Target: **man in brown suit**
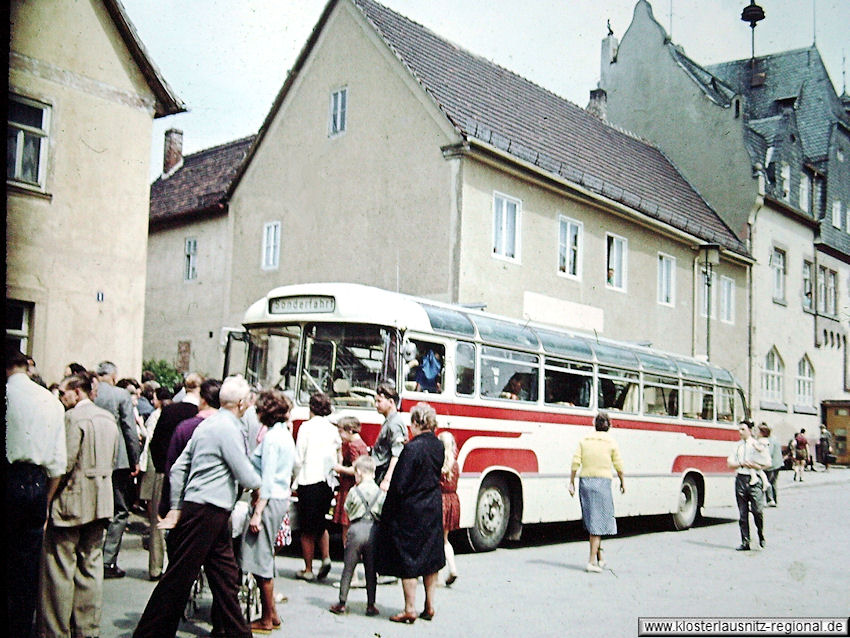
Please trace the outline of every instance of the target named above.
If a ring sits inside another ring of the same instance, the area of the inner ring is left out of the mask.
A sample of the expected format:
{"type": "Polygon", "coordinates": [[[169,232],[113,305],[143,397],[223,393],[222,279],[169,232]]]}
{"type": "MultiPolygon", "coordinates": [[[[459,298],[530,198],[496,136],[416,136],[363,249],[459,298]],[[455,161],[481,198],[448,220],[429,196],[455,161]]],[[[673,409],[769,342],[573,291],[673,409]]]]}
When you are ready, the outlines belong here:
{"type": "Polygon", "coordinates": [[[60,399],[68,410],[65,415],[65,426],[68,464],[50,507],[41,560],[40,601],[38,613],[38,634],[47,638],[58,636],[99,636],[102,607],[103,563],[102,549],[105,529],[114,512],[112,477],[114,464],[119,452],[119,433],[114,416],[91,401],[92,383],[87,375],[75,375],[65,379],[60,386],[60,399]]]}

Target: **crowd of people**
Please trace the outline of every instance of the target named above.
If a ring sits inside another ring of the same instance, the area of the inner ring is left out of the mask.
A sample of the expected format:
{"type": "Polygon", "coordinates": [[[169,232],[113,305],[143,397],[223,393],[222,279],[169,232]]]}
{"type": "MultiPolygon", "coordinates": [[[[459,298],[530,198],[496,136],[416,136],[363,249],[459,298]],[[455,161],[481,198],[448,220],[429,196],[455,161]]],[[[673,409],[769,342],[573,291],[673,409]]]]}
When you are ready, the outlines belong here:
{"type": "Polygon", "coordinates": [[[24,354],[7,352],[7,442],[10,482],[19,488],[7,491],[7,532],[20,540],[10,558],[8,604],[11,636],[98,636],[100,627],[104,580],[126,577],[118,562],[123,534],[132,510],[147,517],[148,578],[157,582],[133,635],[158,637],[175,635],[194,582],[202,568],[211,593],[212,635],[245,636],[270,633],[282,627],[274,588],[276,544],[287,525],[292,489],[297,489],[303,567],[295,577],[310,581],[326,579],[331,569],[327,515],[336,495],[332,520],[341,526],[345,554],[338,602],[329,611],[345,615],[351,585],[366,585],[368,616],[380,615],[375,601],[379,573],[386,583],[400,579],[406,608],[389,620],[406,623],[433,618],[437,573],[448,563],[447,586],[458,577],[448,533],[459,526],[457,446],[448,431],[436,437],[437,414],[425,403],[412,409],[410,430],[398,414],[399,397],[393,384],[381,384],[376,391],[376,408],[385,420],[371,449],[360,436],[361,423],[354,417],[335,418],[329,396],[319,392],[310,397],[310,415],[293,436],[292,401],[283,391],[254,389],[239,375],[220,381],[189,373],[180,388],[161,387],[154,379],[119,378],[115,364],[105,360],[90,371],[76,363],[68,364],[64,380],[47,389],[24,354]],[[261,616],[252,622],[244,617],[238,598],[243,574],[251,574],[259,587],[261,616]],[[236,530],[231,515],[244,490],[252,492],[245,525],[236,530]],[[424,610],[415,613],[415,591],[420,577],[425,585],[424,610]],[[356,566],[362,562],[365,575],[355,579],[356,566]]]}

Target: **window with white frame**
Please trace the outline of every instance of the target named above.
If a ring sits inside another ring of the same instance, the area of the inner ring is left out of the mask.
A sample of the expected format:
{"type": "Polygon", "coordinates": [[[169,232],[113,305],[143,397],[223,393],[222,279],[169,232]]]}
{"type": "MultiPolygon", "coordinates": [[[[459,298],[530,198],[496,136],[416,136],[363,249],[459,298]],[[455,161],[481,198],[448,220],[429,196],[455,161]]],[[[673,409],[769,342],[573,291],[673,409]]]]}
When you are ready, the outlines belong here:
{"type": "Polygon", "coordinates": [[[798,363],[796,381],[796,390],[795,405],[814,407],[814,369],[808,357],[804,356],[798,363]]]}
{"type": "Polygon", "coordinates": [[[186,238],[184,246],[184,280],[189,281],[197,279],[197,250],[198,242],[196,238],[186,238]]]}
{"type": "Polygon", "coordinates": [[[843,223],[841,205],[840,201],[837,200],[833,202],[832,213],[832,223],[834,227],[840,229],[843,227],[843,223]]]}
{"type": "Polygon", "coordinates": [[[784,388],[783,387],[784,365],[777,349],[774,346],[766,355],[762,372],[762,399],[769,401],[780,403],[783,401],[784,388]]]}
{"type": "Polygon", "coordinates": [[[341,88],[332,92],[330,98],[330,107],[329,136],[339,135],[346,130],[347,112],[347,88],[341,88]]]}
{"type": "Polygon", "coordinates": [[[6,298],[5,320],[6,326],[5,336],[6,344],[14,344],[20,352],[27,354],[29,345],[32,313],[32,304],[27,302],[20,301],[6,298]]]}
{"type": "Polygon", "coordinates": [[[821,265],[818,269],[817,280],[817,310],[822,313],[826,311],[826,289],[827,269],[821,265]]]}
{"type": "Polygon", "coordinates": [[[804,261],[802,272],[802,305],[805,310],[813,310],[813,264],[809,261],[804,261]]]}
{"type": "Polygon", "coordinates": [[[822,177],[815,176],[813,179],[812,198],[812,210],[813,214],[817,219],[821,219],[825,213],[824,181],[822,177]]]}
{"type": "Polygon", "coordinates": [[[607,242],[606,281],[607,286],[619,290],[625,290],[627,282],[627,239],[611,234],[607,234],[606,237],[607,242]]]}
{"type": "Polygon", "coordinates": [[[827,270],[826,275],[826,307],[825,312],[830,315],[836,315],[837,309],[837,273],[831,270],[827,270]]]}
{"type": "Polygon", "coordinates": [[[675,301],[674,295],[675,287],[675,258],[671,256],[660,253],[658,253],[658,279],[657,302],[662,305],[675,306],[675,301]]]}
{"type": "Polygon", "coordinates": [[[709,279],[704,269],[700,272],[701,290],[701,316],[714,318],[716,317],[717,281],[717,276],[715,272],[711,272],[711,284],[709,287],[709,279]]]}
{"type": "Polygon", "coordinates": [[[7,140],[7,180],[43,188],[45,181],[50,115],[50,107],[36,101],[9,93],[7,140]]]}
{"type": "Polygon", "coordinates": [[[262,270],[276,270],[279,266],[280,240],[281,224],[280,220],[264,223],[263,236],[262,270]]]}
{"type": "Polygon", "coordinates": [[[785,251],[778,248],[774,248],[771,255],[770,262],[770,267],[772,272],[773,288],[773,299],[779,301],[785,301],[786,263],[786,255],[785,251]]]}
{"type": "Polygon", "coordinates": [[[801,178],[799,192],[799,206],[801,210],[808,213],[811,209],[811,200],[810,196],[811,192],[811,176],[806,172],[801,173],[801,178]]]}
{"type": "Polygon", "coordinates": [[[720,321],[727,323],[734,323],[734,318],[735,284],[732,278],[721,276],[720,279],[720,321]]]}
{"type": "Polygon", "coordinates": [[[520,257],[519,253],[521,220],[521,202],[517,200],[495,192],[494,196],[493,215],[493,254],[500,257],[519,261],[520,257]]]}
{"type": "Polygon", "coordinates": [[[789,165],[783,162],[780,169],[781,185],[780,184],[782,200],[783,199],[790,202],[791,178],[791,169],[789,165]]]}
{"type": "Polygon", "coordinates": [[[581,279],[582,237],[583,224],[578,221],[559,215],[558,272],[572,278],[581,279]]]}

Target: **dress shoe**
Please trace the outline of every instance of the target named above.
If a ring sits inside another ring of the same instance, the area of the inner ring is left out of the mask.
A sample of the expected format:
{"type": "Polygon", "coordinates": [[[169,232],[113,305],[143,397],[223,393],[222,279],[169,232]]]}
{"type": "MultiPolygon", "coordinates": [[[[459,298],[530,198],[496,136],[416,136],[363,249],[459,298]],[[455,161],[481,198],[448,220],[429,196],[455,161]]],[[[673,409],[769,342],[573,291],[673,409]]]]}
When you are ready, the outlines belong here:
{"type": "Polygon", "coordinates": [[[327,560],[323,561],[321,566],[316,576],[317,580],[322,580],[327,577],[331,570],[331,562],[328,558],[327,560]]]}
{"type": "Polygon", "coordinates": [[[737,547],[735,551],[750,551],[750,545],[747,543],[743,543],[737,547]]]}
{"type": "Polygon", "coordinates": [[[345,604],[341,602],[332,605],[329,609],[329,611],[337,615],[347,614],[348,610],[345,604]]]}
{"type": "Polygon", "coordinates": [[[434,608],[426,608],[419,614],[419,618],[426,621],[431,621],[435,614],[434,608]]]}
{"type": "Polygon", "coordinates": [[[446,586],[451,586],[457,579],[457,574],[451,574],[447,577],[445,582],[446,586]]]}
{"type": "Polygon", "coordinates": [[[406,612],[403,612],[389,617],[389,621],[400,623],[413,624],[417,617],[415,614],[411,614],[406,612]]]}
{"type": "Polygon", "coordinates": [[[759,543],[760,548],[764,549],[766,546],[766,541],[764,538],[760,538],[759,543]]]}
{"type": "Polygon", "coordinates": [[[585,568],[587,572],[595,573],[599,573],[602,572],[602,568],[598,565],[592,564],[593,563],[588,563],[585,568]]]}
{"type": "Polygon", "coordinates": [[[115,563],[110,565],[104,565],[104,579],[112,579],[123,578],[126,574],[126,572],[118,567],[115,563]]]}
{"type": "Polygon", "coordinates": [[[378,608],[373,604],[368,604],[366,610],[365,615],[368,616],[376,616],[380,613],[378,608]]]}

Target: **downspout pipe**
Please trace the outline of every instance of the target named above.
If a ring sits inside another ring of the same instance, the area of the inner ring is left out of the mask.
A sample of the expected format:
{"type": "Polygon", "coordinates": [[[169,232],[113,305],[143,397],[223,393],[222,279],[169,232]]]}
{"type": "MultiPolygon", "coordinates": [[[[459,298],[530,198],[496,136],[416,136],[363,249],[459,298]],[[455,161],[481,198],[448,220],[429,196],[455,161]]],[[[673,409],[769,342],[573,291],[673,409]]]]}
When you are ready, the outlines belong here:
{"type": "Polygon", "coordinates": [[[748,216],[747,225],[748,234],[747,239],[747,250],[755,258],[755,264],[751,264],[747,271],[748,305],[748,343],[747,398],[752,410],[753,406],[755,366],[755,317],[754,302],[756,297],[755,280],[753,273],[754,266],[759,262],[754,250],[756,230],[756,223],[760,212],[764,206],[765,184],[764,172],[757,169],[755,175],[758,181],[757,196],[748,216]]]}

